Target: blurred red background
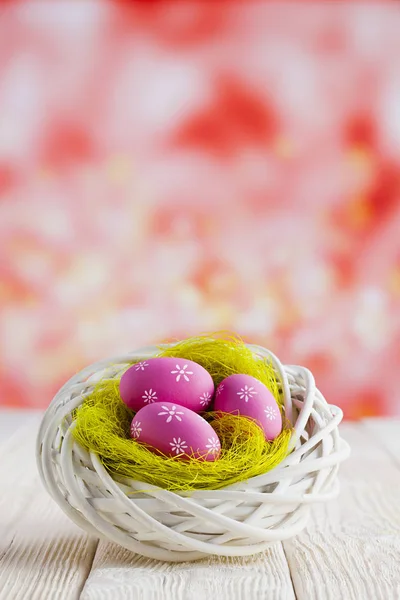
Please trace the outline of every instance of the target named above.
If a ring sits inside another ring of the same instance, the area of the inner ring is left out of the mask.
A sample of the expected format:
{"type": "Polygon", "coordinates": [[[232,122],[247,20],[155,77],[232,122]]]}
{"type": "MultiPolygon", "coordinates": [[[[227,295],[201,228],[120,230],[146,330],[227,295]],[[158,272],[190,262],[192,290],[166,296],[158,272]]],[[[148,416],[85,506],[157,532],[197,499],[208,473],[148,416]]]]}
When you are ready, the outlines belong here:
{"type": "Polygon", "coordinates": [[[400,362],[400,14],[399,4],[173,2],[102,3],[85,1],[9,3],[0,7],[0,248],[1,252],[0,319],[0,404],[43,408],[66,378],[89,362],[154,342],[225,328],[272,349],[283,361],[311,367],[326,398],[342,406],[348,418],[377,414],[400,414],[397,378],[400,362]]]}

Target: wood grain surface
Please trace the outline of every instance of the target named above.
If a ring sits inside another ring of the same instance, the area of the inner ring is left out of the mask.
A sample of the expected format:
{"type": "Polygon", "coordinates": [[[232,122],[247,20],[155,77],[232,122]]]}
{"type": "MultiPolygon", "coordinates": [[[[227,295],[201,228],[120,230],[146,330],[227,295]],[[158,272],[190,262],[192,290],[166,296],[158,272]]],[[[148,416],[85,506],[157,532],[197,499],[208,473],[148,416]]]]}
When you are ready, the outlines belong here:
{"type": "Polygon", "coordinates": [[[341,468],[342,491],[338,500],[325,505],[316,506],[307,529],[298,536],[284,543],[285,550],[293,580],[296,596],[300,600],[336,600],[340,598],[347,600],[387,600],[400,598],[400,469],[384,449],[381,436],[385,434],[385,428],[381,432],[371,424],[367,427],[361,423],[356,425],[346,424],[342,426],[343,435],[352,446],[352,456],[341,468]]]}
{"type": "Polygon", "coordinates": [[[1,485],[0,504],[0,600],[51,600],[55,599],[70,600],[78,599],[90,571],[98,540],[91,539],[68,519],[44,490],[37,473],[35,461],[35,441],[39,418],[32,417],[28,419],[21,418],[26,423],[12,435],[10,431],[12,424],[10,418],[7,436],[7,440],[0,445],[0,481],[1,485]]]}
{"type": "Polygon", "coordinates": [[[265,552],[254,557],[238,558],[211,557],[194,563],[168,564],[135,555],[113,544],[92,539],[70,522],[43,489],[36,471],[34,452],[34,443],[40,414],[25,415],[2,412],[0,419],[0,600],[73,600],[113,600],[128,599],[137,600],[290,600],[296,598],[300,600],[400,600],[400,420],[369,420],[354,424],[343,423],[341,431],[352,447],[352,456],[341,468],[342,491],[338,500],[314,508],[308,527],[302,534],[282,544],[274,544],[265,552]]]}
{"type": "Polygon", "coordinates": [[[82,594],[82,599],[86,600],[116,598],[126,598],[160,600],[208,600],[212,599],[221,600],[250,599],[267,598],[273,600],[291,600],[295,598],[287,562],[281,544],[275,544],[264,553],[251,557],[237,558],[213,557],[190,563],[165,563],[137,556],[114,545],[103,543],[99,543],[92,569],[82,594]]]}

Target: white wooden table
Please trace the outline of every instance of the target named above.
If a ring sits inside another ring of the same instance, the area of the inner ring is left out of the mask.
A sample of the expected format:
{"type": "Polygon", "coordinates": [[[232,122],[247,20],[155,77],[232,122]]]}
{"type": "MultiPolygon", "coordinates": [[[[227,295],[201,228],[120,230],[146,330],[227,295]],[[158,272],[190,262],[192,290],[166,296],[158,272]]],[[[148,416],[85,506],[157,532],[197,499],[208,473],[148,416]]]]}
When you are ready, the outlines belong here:
{"type": "Polygon", "coordinates": [[[307,530],[294,539],[273,545],[265,553],[244,559],[214,557],[193,563],[173,564],[159,562],[135,555],[111,543],[100,542],[81,531],[67,518],[43,489],[36,471],[34,445],[40,414],[1,411],[0,420],[0,600],[70,600],[74,599],[189,600],[313,600],[400,600],[400,420],[367,420],[356,424],[346,423],[342,425],[342,434],[352,446],[352,456],[341,468],[342,491],[339,500],[315,508],[307,530]]]}

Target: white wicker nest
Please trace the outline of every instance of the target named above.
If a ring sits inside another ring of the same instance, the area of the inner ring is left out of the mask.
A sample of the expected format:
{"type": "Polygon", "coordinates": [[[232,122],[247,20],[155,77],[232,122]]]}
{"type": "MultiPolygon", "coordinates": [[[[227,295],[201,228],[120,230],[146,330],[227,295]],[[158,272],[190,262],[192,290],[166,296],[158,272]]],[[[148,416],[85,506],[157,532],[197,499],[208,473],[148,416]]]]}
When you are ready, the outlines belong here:
{"type": "Polygon", "coordinates": [[[132,551],[151,558],[178,562],[198,559],[210,554],[229,556],[249,555],[261,551],[273,542],[284,540],[297,534],[305,527],[312,503],[336,498],[339,490],[337,477],[338,464],[349,455],[349,445],[339,437],[338,427],[343,415],[339,408],[328,404],[317,388],[310,370],[297,366],[283,366],[274,355],[262,347],[251,345],[253,353],[270,358],[281,380],[286,416],[294,425],[293,450],[282,463],[267,473],[219,490],[204,490],[176,493],[122,477],[111,477],[102,465],[97,455],[82,448],[72,437],[74,426],[71,414],[91,392],[98,380],[117,378],[132,361],[154,355],[160,349],[152,347],[139,350],[126,356],[105,360],[88,367],[69,380],[57,394],[47,410],[40,427],[37,443],[37,459],[40,475],[49,493],[71,519],[90,534],[111,540],[132,551]]]}

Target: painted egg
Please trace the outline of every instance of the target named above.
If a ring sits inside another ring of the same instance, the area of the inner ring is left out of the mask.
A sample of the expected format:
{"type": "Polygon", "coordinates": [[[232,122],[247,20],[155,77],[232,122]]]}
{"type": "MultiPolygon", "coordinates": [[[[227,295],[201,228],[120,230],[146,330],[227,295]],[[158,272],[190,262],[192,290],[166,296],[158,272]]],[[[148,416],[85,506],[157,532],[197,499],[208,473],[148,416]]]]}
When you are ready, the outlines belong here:
{"type": "Polygon", "coordinates": [[[154,450],[170,456],[191,456],[208,461],[215,461],[219,456],[221,447],[219,439],[216,433],[209,423],[199,415],[186,407],[170,402],[156,402],[143,407],[136,414],[131,423],[131,437],[142,443],[149,445],[154,450]]]}
{"type": "Polygon", "coordinates": [[[275,439],[282,429],[282,417],[276,401],[273,395],[264,384],[252,376],[241,374],[235,374],[228,377],[221,382],[217,388],[214,405],[214,410],[218,411],[238,414],[250,417],[257,421],[264,431],[266,439],[271,440],[275,439]]]}
{"type": "Polygon", "coordinates": [[[133,365],[122,375],[120,383],[120,394],[122,399],[129,408],[136,411],[149,404],[161,402],[173,402],[197,412],[206,410],[212,401],[214,390],[214,384],[210,374],[205,369],[195,362],[185,359],[166,357],[159,357],[144,360],[133,365]]]}

